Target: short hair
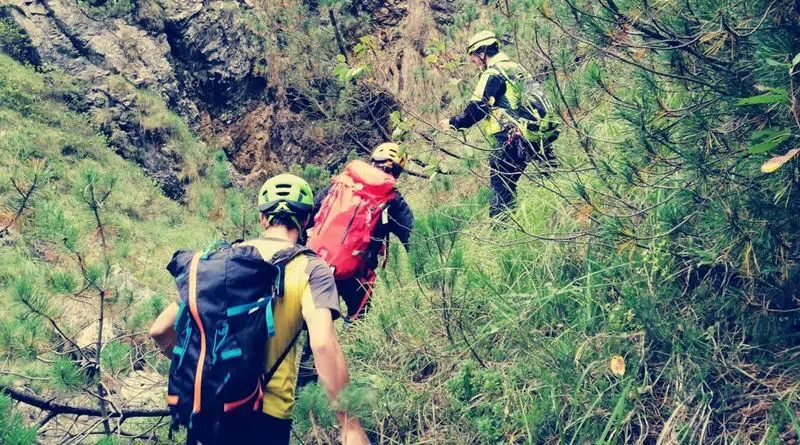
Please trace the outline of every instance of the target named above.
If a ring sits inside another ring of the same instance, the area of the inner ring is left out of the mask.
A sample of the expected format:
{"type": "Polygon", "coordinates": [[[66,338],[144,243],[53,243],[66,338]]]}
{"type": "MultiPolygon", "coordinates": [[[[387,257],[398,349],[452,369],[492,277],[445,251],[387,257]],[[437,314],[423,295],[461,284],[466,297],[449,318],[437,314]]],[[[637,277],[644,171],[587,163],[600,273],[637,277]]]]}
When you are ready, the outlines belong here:
{"type": "Polygon", "coordinates": [[[498,43],[493,43],[493,44],[486,46],[483,50],[487,57],[493,57],[499,53],[499,47],[498,43]]]}
{"type": "MultiPolygon", "coordinates": [[[[293,219],[291,214],[285,212],[281,212],[273,214],[269,214],[265,212],[261,212],[264,216],[269,222],[269,226],[280,226],[284,227],[288,229],[299,229],[293,219]]],[[[301,222],[308,216],[301,215],[297,215],[297,220],[301,222]]]]}
{"type": "Polygon", "coordinates": [[[398,179],[404,170],[404,168],[395,162],[391,162],[391,167],[387,172],[383,167],[384,162],[372,160],[371,163],[372,165],[382,169],[393,176],[396,179],[398,179]]]}

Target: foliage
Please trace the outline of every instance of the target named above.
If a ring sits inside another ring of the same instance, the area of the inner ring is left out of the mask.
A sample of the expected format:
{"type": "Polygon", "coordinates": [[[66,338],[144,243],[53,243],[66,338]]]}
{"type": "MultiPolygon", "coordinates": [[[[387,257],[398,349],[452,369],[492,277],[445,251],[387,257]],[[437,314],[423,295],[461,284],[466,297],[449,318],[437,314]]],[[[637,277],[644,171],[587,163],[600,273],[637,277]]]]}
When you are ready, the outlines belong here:
{"type": "MultiPolygon", "coordinates": [[[[73,111],[72,100],[85,94],[83,86],[57,71],[37,72],[0,53],[0,153],[5,161],[0,175],[0,299],[6,309],[0,317],[0,350],[4,354],[3,383],[24,384],[42,396],[57,399],[69,394],[73,403],[98,407],[97,398],[81,398],[82,393],[104,394],[118,407],[129,402],[118,392],[106,394],[106,385],[128,384],[132,368],[155,375],[165,367],[145,333],[151,322],[169,301],[166,295],[174,295],[174,284],[163,268],[177,247],[201,247],[222,236],[214,225],[224,226],[229,217],[224,207],[209,220],[196,216],[196,207],[182,206],[165,198],[159,188],[136,165],[117,156],[99,130],[103,119],[73,111]],[[98,318],[104,320],[103,341],[98,343],[98,318]]],[[[133,89],[139,127],[170,133],[164,140],[190,161],[197,160],[195,181],[188,189],[190,197],[205,186],[217,186],[222,200],[225,194],[227,163],[216,157],[211,175],[199,176],[205,147],[194,140],[186,125],[155,95],[133,89]]],[[[148,430],[153,423],[130,421],[129,431],[148,430]]],[[[153,388],[163,388],[163,382],[154,381],[153,388]]],[[[117,88],[130,88],[125,82],[119,82],[117,88]]],[[[158,429],[166,441],[167,430],[158,429]]],[[[59,423],[52,420],[44,430],[59,423]]]]}
{"type": "Polygon", "coordinates": [[[25,34],[11,17],[5,8],[0,7],[0,52],[4,53],[21,62],[34,64],[38,63],[38,57],[35,50],[26,34],[25,34]]]}
{"type": "Polygon", "coordinates": [[[0,443],[11,445],[31,445],[36,443],[36,430],[30,427],[26,427],[20,415],[12,411],[12,401],[5,395],[0,393],[0,443]]]}
{"type": "Polygon", "coordinates": [[[104,366],[112,375],[116,376],[124,370],[130,368],[131,358],[131,347],[127,344],[121,342],[117,340],[113,340],[104,346],[101,359],[104,366]]]}
{"type": "MultiPolygon", "coordinates": [[[[484,220],[485,199],[474,183],[485,181],[485,139],[475,131],[464,140],[455,135],[425,136],[439,152],[423,159],[426,163],[448,162],[460,176],[431,178],[429,185],[405,178],[417,223],[407,258],[393,250],[396,265],[382,275],[369,316],[341,334],[355,378],[374,381],[378,407],[369,417],[377,441],[453,443],[650,443],[777,443],[794,439],[800,400],[797,395],[798,299],[798,166],[795,148],[800,128],[797,101],[797,5],[788,1],[733,4],[725,2],[538,2],[521,1],[493,2],[493,9],[466,4],[446,40],[428,46],[417,80],[432,91],[448,91],[447,114],[459,112],[469,98],[472,73],[461,62],[464,38],[478,29],[493,29],[506,44],[503,50],[542,78],[565,126],[555,149],[561,165],[557,173],[542,178],[532,164],[520,185],[517,209],[502,220],[484,220]]],[[[416,133],[439,116],[419,98],[403,104],[403,110],[421,110],[412,120],[416,133]]]]}
{"type": "Polygon", "coordinates": [[[86,11],[89,14],[97,20],[102,19],[121,17],[126,15],[134,9],[136,3],[131,0],[79,0],[79,2],[86,11]]]}
{"type": "MultiPolygon", "coordinates": [[[[338,403],[361,417],[375,443],[777,443],[795,441],[798,433],[800,234],[798,190],[798,6],[794,1],[575,1],[523,0],[465,2],[441,39],[413,42],[421,53],[402,99],[388,95],[384,49],[367,17],[371,1],[325,0],[318,2],[261,1],[246,11],[229,2],[266,50],[253,71],[267,80],[266,101],[287,103],[308,124],[280,130],[283,137],[310,153],[336,153],[322,166],[291,166],[318,191],[347,157],[365,153],[396,130],[430,178],[405,176],[400,184],[418,219],[408,252],[393,242],[368,316],[340,331],[354,383],[338,403]],[[431,131],[430,123],[464,109],[477,74],[463,55],[466,36],[481,28],[497,32],[506,52],[543,80],[565,130],[555,146],[561,167],[545,177],[531,164],[520,184],[517,209],[501,219],[486,220],[486,138],[475,130],[465,135],[431,131]]],[[[223,152],[210,152],[156,94],[136,89],[122,78],[108,80],[134,97],[136,122],[141,131],[169,135],[167,144],[187,158],[185,177],[193,180],[185,208],[166,200],[138,168],[115,157],[97,129],[109,116],[76,114],[60,98],[84,94],[82,86],[55,72],[37,73],[0,55],[0,150],[8,166],[0,171],[0,242],[0,297],[9,309],[0,316],[0,351],[10,356],[9,369],[25,376],[41,357],[48,365],[28,377],[48,376],[56,392],[71,392],[139,366],[164,374],[166,362],[157,358],[141,333],[175,293],[162,267],[176,246],[204,246],[214,239],[252,236],[258,229],[252,192],[238,190],[223,152]],[[90,319],[71,319],[99,289],[108,290],[107,308],[127,336],[112,336],[99,354],[103,377],[97,380],[90,362],[65,342],[52,323],[74,336],[90,319]]],[[[336,422],[323,390],[313,385],[298,395],[294,426],[305,443],[334,442],[336,422]]],[[[0,19],[0,40],[17,59],[27,44],[19,31],[0,19]]],[[[88,12],[125,16],[130,3],[89,1],[88,12]]]]}
{"type": "Polygon", "coordinates": [[[331,174],[330,172],[316,165],[308,165],[304,166],[296,165],[292,165],[289,170],[291,173],[301,177],[308,182],[315,194],[322,189],[330,184],[331,174]]]}
{"type": "Polygon", "coordinates": [[[290,105],[290,109],[304,120],[305,131],[292,131],[294,141],[307,153],[336,153],[328,161],[328,169],[336,169],[344,159],[336,156],[356,149],[363,154],[390,137],[389,114],[398,108],[396,101],[383,87],[374,82],[376,58],[380,49],[378,40],[370,34],[369,16],[364,10],[367,6],[360,2],[346,0],[320,3],[294,1],[288,2],[273,2],[259,1],[250,16],[256,17],[262,31],[261,37],[270,42],[265,51],[266,65],[263,74],[269,83],[277,86],[274,96],[271,91],[268,101],[283,100],[290,105]],[[343,46],[347,54],[343,54],[337,42],[337,30],[343,46]]]}
{"type": "Polygon", "coordinates": [[[78,366],[75,362],[67,358],[60,358],[53,362],[50,368],[50,375],[54,384],[63,389],[68,389],[75,390],[83,386],[87,385],[87,376],[78,366]]]}

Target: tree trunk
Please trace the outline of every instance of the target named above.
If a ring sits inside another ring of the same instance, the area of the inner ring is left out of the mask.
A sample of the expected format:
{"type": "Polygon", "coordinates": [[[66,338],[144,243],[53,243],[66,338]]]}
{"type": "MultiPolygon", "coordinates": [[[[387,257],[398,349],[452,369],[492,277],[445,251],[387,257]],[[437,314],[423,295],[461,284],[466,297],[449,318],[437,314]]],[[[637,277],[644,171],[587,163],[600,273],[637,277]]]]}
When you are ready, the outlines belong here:
{"type": "Polygon", "coordinates": [[[105,397],[107,396],[102,382],[101,365],[101,359],[103,336],[105,290],[99,290],[99,307],[98,328],[96,352],[95,363],[95,375],[97,379],[97,391],[100,398],[98,403],[101,416],[104,418],[103,423],[104,430],[107,435],[111,434],[110,421],[109,423],[105,397]]]}
{"type": "Polygon", "coordinates": [[[343,39],[339,30],[338,26],[333,9],[329,7],[328,11],[330,20],[334,30],[338,48],[340,53],[344,56],[346,62],[349,64],[349,61],[343,39]]]}

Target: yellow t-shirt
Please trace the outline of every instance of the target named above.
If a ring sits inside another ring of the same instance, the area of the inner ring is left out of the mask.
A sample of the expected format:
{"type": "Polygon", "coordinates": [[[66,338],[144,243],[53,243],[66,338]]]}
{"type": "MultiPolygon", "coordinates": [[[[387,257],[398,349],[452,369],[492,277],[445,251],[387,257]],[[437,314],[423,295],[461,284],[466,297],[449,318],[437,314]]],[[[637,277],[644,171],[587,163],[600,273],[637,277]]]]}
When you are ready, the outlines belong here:
{"type": "MultiPolygon", "coordinates": [[[[334,319],[340,315],[339,298],[331,269],[324,261],[313,255],[299,254],[285,265],[284,291],[282,298],[275,300],[273,311],[275,326],[275,335],[268,340],[265,373],[271,369],[304,325],[302,313],[303,306],[312,305],[317,309],[326,308],[331,310],[334,319]]],[[[267,384],[263,401],[263,412],[273,417],[290,420],[293,411],[298,370],[297,361],[298,342],[295,342],[267,384]]],[[[288,241],[275,238],[259,238],[242,243],[243,246],[254,246],[266,261],[276,260],[294,250],[295,246],[288,241]]]]}

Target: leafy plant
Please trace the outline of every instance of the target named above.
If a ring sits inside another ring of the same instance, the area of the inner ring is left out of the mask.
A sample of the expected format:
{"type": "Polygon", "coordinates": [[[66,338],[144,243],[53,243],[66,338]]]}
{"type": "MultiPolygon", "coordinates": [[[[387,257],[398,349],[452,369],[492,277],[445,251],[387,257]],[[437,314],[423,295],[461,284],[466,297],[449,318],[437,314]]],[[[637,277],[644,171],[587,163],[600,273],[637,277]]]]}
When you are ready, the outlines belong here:
{"type": "Polygon", "coordinates": [[[112,340],[103,347],[102,354],[102,363],[107,370],[113,375],[116,376],[124,370],[131,368],[131,349],[129,345],[121,342],[118,340],[112,340]]]}

